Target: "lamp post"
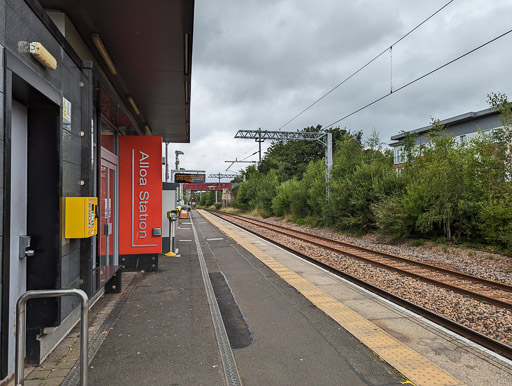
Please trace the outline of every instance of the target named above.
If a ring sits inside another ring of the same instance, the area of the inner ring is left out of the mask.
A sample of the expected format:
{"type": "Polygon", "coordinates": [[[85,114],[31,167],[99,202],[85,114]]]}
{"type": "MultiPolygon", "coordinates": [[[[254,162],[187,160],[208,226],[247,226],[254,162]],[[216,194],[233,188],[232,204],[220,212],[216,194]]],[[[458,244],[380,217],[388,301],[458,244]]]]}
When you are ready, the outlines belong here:
{"type": "MultiPolygon", "coordinates": [[[[184,153],[182,151],[176,150],[175,153],[176,160],[175,161],[175,169],[178,170],[179,170],[179,155],[183,155],[184,153]]],[[[181,188],[181,183],[180,185],[180,189],[178,189],[178,201],[179,201],[181,197],[180,198],[181,188]]]]}
{"type": "Polygon", "coordinates": [[[164,181],[167,182],[168,182],[169,178],[169,168],[168,157],[168,147],[169,143],[167,141],[165,144],[165,177],[164,181]]]}
{"type": "Polygon", "coordinates": [[[178,170],[179,170],[179,155],[183,155],[184,153],[182,151],[176,150],[175,153],[176,158],[175,165],[176,166],[175,169],[178,170]]]}

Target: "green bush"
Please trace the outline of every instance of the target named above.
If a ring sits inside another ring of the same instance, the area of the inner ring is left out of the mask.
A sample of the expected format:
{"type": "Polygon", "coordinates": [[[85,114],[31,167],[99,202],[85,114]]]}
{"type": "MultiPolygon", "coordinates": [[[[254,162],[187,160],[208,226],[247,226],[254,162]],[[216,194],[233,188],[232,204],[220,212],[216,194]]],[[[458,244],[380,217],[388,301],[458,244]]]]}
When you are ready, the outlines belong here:
{"type": "Polygon", "coordinates": [[[391,237],[397,239],[410,237],[414,228],[415,219],[409,214],[405,210],[402,197],[398,195],[391,195],[372,205],[372,210],[376,219],[376,225],[380,233],[391,237]]]}
{"type": "Polygon", "coordinates": [[[425,241],[421,239],[417,239],[412,241],[411,241],[409,245],[413,247],[423,247],[425,242],[423,242],[425,241]]]}
{"type": "Polygon", "coordinates": [[[502,198],[494,200],[482,206],[482,209],[480,213],[480,230],[485,240],[490,244],[497,245],[506,250],[512,251],[512,203],[511,196],[507,195],[502,198]]]}
{"type": "Polygon", "coordinates": [[[276,188],[276,192],[275,196],[272,200],[272,209],[274,214],[281,217],[286,215],[290,213],[291,202],[296,188],[297,181],[293,179],[286,181],[276,188]]]}

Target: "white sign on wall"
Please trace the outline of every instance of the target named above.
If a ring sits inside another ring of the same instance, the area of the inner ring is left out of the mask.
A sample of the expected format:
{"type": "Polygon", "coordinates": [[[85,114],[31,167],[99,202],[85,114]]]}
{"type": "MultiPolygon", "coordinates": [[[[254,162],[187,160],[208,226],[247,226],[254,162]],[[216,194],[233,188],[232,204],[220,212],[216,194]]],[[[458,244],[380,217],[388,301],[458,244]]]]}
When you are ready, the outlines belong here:
{"type": "Polygon", "coordinates": [[[63,97],[63,102],[62,113],[63,123],[67,124],[71,124],[71,110],[72,106],[70,101],[63,97]]]}

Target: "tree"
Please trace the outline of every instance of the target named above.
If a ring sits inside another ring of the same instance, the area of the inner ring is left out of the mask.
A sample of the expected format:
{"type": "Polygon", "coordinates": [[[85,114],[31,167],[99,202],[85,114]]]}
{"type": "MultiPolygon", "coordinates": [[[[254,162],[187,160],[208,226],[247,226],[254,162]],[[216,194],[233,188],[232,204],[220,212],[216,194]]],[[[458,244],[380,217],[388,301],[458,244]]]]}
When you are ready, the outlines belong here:
{"type": "Polygon", "coordinates": [[[494,130],[491,136],[480,135],[475,144],[479,150],[478,157],[475,157],[476,168],[483,183],[482,188],[485,194],[484,199],[481,203],[481,210],[479,214],[480,231],[486,242],[492,244],[497,245],[512,252],[512,155],[511,151],[512,143],[512,102],[508,101],[506,94],[498,93],[492,93],[487,96],[490,106],[500,112],[500,120],[503,126],[494,130]]]}
{"type": "Polygon", "coordinates": [[[506,194],[499,198],[493,199],[484,206],[483,204],[479,219],[480,221],[480,229],[486,242],[492,245],[496,245],[506,249],[509,253],[512,252],[512,198],[510,194],[506,194]]]}
{"type": "Polygon", "coordinates": [[[364,149],[355,139],[347,139],[341,143],[336,154],[333,173],[334,177],[331,190],[330,220],[331,224],[342,230],[363,233],[376,228],[376,218],[373,206],[389,195],[401,190],[400,181],[393,167],[393,158],[390,150],[384,150],[376,132],[366,141],[364,149]]]}
{"type": "Polygon", "coordinates": [[[271,169],[268,173],[264,174],[257,170],[251,169],[246,180],[240,184],[235,202],[235,206],[245,210],[257,209],[262,210],[266,216],[272,215],[272,201],[276,193],[276,190],[280,183],[279,172],[277,169],[271,169]]]}
{"type": "Polygon", "coordinates": [[[262,210],[264,215],[269,216],[273,214],[272,209],[272,201],[276,194],[276,191],[281,182],[282,182],[279,177],[279,172],[277,169],[273,169],[268,173],[261,177],[257,183],[256,195],[252,206],[258,209],[262,210]]]}
{"type": "Polygon", "coordinates": [[[273,213],[277,216],[284,216],[291,213],[292,200],[297,193],[299,185],[299,183],[295,178],[286,181],[279,185],[276,190],[276,194],[272,201],[272,205],[273,213]]]}
{"type": "Polygon", "coordinates": [[[432,120],[433,130],[429,133],[430,141],[425,147],[422,171],[408,189],[409,198],[413,200],[416,207],[421,209],[417,221],[417,228],[426,235],[435,231],[440,228],[448,240],[452,239],[453,223],[456,217],[457,205],[461,193],[460,176],[460,159],[457,155],[455,138],[442,134],[443,127],[438,120],[432,120]]]}
{"type": "Polygon", "coordinates": [[[303,176],[301,183],[307,191],[307,207],[309,211],[308,215],[318,218],[324,218],[327,210],[328,212],[327,203],[326,191],[325,168],[324,160],[318,160],[320,161],[310,162],[303,176]]]}
{"type": "Polygon", "coordinates": [[[200,205],[207,207],[208,207],[214,204],[215,200],[215,192],[209,191],[207,192],[205,192],[200,195],[200,205]]]}
{"type": "Polygon", "coordinates": [[[469,238],[475,235],[475,220],[478,216],[479,204],[481,197],[480,181],[476,177],[472,159],[481,158],[475,155],[472,145],[465,143],[459,144],[452,135],[447,135],[438,120],[433,120],[432,124],[433,128],[429,134],[430,142],[424,146],[423,153],[424,157],[416,161],[414,175],[407,184],[406,194],[404,198],[404,208],[412,217],[416,217],[416,233],[424,237],[433,237],[442,235],[449,241],[453,240],[457,242],[462,238],[469,238]]]}

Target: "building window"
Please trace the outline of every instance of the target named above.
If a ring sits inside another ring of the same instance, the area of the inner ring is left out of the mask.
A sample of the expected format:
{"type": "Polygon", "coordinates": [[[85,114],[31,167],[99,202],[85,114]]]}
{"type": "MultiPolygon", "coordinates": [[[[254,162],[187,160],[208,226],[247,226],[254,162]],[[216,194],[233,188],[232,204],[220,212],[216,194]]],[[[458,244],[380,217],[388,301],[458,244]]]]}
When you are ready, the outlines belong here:
{"type": "Polygon", "coordinates": [[[402,145],[394,148],[394,164],[400,164],[405,162],[406,160],[405,154],[404,154],[402,145]]]}

